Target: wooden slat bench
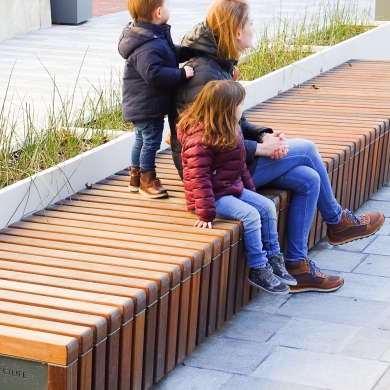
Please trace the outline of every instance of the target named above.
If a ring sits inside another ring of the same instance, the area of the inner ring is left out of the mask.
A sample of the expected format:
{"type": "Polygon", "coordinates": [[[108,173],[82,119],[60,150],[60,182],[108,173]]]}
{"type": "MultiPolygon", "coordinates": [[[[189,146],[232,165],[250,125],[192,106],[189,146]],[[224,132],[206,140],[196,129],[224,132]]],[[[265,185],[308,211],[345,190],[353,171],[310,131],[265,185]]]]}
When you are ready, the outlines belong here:
{"type": "MultiPolygon", "coordinates": [[[[61,287],[65,286],[70,293],[74,292],[79,300],[89,300],[81,293],[85,291],[96,293],[100,296],[103,294],[119,296],[126,296],[132,298],[135,304],[134,312],[132,345],[131,358],[131,367],[124,366],[123,361],[120,362],[119,371],[123,370],[130,375],[133,382],[141,384],[142,378],[142,368],[144,341],[148,341],[147,336],[144,335],[146,306],[146,295],[144,291],[130,288],[107,284],[70,279],[63,277],[54,277],[34,273],[32,274],[21,272],[2,270],[1,273],[4,280],[34,283],[42,287],[52,286],[61,287]]],[[[105,331],[103,341],[101,326],[93,326],[92,328],[97,330],[95,345],[94,352],[100,356],[94,355],[93,359],[94,367],[93,371],[98,379],[93,380],[93,388],[104,389],[105,385],[105,343],[107,332],[105,331]],[[103,357],[99,352],[103,351],[103,357]],[[96,383],[102,384],[98,387],[96,383]],[[100,348],[103,344],[104,349],[100,348]],[[103,360],[103,363],[98,363],[103,360]]],[[[64,321],[69,318],[59,316],[59,321],[64,321]]],[[[98,317],[100,321],[104,321],[104,329],[106,329],[106,323],[102,317],[98,317]]],[[[121,350],[121,355],[124,353],[128,354],[127,350],[121,350]]],[[[79,314],[76,319],[80,321],[79,314]]],[[[34,271],[42,272],[39,269],[34,271]]],[[[58,317],[53,316],[53,320],[58,317]]],[[[138,388],[135,384],[134,388],[138,388]]]]}
{"type": "Polygon", "coordinates": [[[27,329],[47,333],[62,335],[74,338],[77,338],[79,345],[77,378],[77,389],[92,389],[92,385],[93,337],[93,332],[89,327],[66,324],[32,318],[29,318],[27,322],[25,317],[0,313],[0,326],[9,326],[15,328],[27,329]]]}
{"type": "Polygon", "coordinates": [[[68,311],[75,315],[79,312],[85,314],[89,314],[101,316],[105,318],[107,323],[107,331],[106,362],[106,376],[105,380],[107,388],[118,388],[119,353],[120,345],[121,318],[119,309],[106,305],[99,305],[85,302],[81,302],[65,299],[12,291],[1,289],[1,302],[16,303],[32,306],[36,306],[40,308],[57,308],[63,311],[68,311]]]}
{"type": "MultiPolygon", "coordinates": [[[[52,322],[56,322],[59,329],[67,324],[89,327],[94,335],[92,378],[92,388],[97,389],[106,381],[106,388],[135,389],[148,389],[179,363],[210,335],[218,329],[258,292],[245,281],[248,270],[245,258],[241,224],[236,221],[216,220],[212,230],[193,228],[197,215],[186,210],[184,190],[171,158],[170,150],[157,154],[157,172],[170,196],[166,199],[152,200],[128,191],[128,170],[124,169],[56,204],[0,231],[0,268],[2,275],[0,282],[0,327],[4,316],[13,317],[7,324],[20,329],[16,317],[28,317],[42,321],[40,330],[55,333],[52,322]],[[132,320],[125,337],[118,339],[116,381],[108,382],[113,372],[110,355],[97,349],[97,344],[112,333],[107,310],[119,310],[118,334],[125,334],[123,327],[130,323],[125,315],[125,301],[133,308],[132,320]],[[103,376],[97,373],[95,358],[103,365],[103,376]],[[69,317],[71,305],[79,308],[73,320],[69,317]],[[107,330],[98,328],[99,321],[103,321],[107,330]]],[[[248,121],[285,131],[288,138],[306,138],[315,142],[323,159],[333,190],[342,207],[354,210],[389,180],[390,145],[389,126],[390,109],[388,85],[390,80],[390,62],[350,61],[246,111],[248,121]]],[[[273,200],[277,211],[279,238],[282,251],[286,250],[286,224],[291,193],[282,189],[263,188],[258,191],[273,200]]],[[[326,227],[321,217],[317,212],[309,236],[309,248],[326,235],[326,227]]],[[[85,374],[85,368],[78,366],[79,378],[85,374]]],[[[68,335],[78,336],[75,330],[68,335]]]]}
{"type": "Polygon", "coordinates": [[[60,335],[0,325],[0,356],[1,360],[0,373],[0,388],[4,389],[11,388],[23,388],[38,389],[44,382],[47,386],[47,390],[72,390],[77,388],[77,362],[79,347],[77,338],[60,335]]]}

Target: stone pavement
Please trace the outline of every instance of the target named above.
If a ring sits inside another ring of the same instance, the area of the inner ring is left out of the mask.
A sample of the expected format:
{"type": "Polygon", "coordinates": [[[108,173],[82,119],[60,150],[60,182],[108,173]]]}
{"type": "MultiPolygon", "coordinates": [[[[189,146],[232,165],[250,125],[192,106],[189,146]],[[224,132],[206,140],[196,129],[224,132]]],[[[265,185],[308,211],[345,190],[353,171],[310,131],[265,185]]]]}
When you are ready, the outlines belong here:
{"type": "Polygon", "coordinates": [[[381,230],[373,236],[334,248],[324,239],[310,251],[309,256],[323,272],[341,275],[345,281],[344,286],[334,293],[305,293],[276,297],[261,293],[219,331],[208,339],[158,384],[154,386],[153,390],[218,390],[313,390],[317,389],[348,390],[390,390],[390,182],[357,211],[364,212],[379,210],[383,211],[387,219],[381,230]]]}

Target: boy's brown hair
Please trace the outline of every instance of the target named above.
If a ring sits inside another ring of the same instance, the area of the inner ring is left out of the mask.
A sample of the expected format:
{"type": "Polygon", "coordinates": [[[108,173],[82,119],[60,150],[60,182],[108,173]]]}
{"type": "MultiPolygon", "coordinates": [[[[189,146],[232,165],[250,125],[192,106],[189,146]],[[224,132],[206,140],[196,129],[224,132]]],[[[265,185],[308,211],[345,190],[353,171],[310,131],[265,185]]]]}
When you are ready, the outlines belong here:
{"type": "Polygon", "coordinates": [[[236,117],[236,112],[237,106],[245,99],[245,90],[243,86],[236,82],[228,80],[221,81],[215,80],[207,83],[188,110],[182,113],[177,128],[178,132],[183,133],[190,127],[196,132],[196,128],[201,124],[204,133],[203,140],[205,144],[223,149],[227,148],[231,149],[236,147],[238,134],[238,125],[236,117]]]}
{"type": "Polygon", "coordinates": [[[152,21],[152,14],[155,9],[163,6],[165,0],[127,0],[127,6],[131,16],[135,22],[148,22],[152,21]]]}
{"type": "Polygon", "coordinates": [[[211,5],[208,11],[206,21],[216,39],[217,49],[218,56],[225,59],[234,60],[238,60],[242,50],[239,45],[237,39],[237,33],[245,24],[248,19],[250,9],[246,0],[215,0],[211,5]]]}

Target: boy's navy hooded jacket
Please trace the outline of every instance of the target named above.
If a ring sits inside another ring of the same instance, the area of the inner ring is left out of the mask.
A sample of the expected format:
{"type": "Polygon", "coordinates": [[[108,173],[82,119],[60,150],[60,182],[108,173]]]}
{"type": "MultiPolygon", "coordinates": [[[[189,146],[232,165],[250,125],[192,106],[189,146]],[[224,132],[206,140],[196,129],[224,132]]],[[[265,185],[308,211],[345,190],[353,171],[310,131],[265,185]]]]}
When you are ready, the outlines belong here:
{"type": "Polygon", "coordinates": [[[169,112],[173,89],[181,80],[186,78],[184,69],[178,69],[180,47],[174,45],[170,34],[170,26],[166,24],[160,25],[149,23],[140,23],[132,22],[124,29],[119,42],[119,52],[126,61],[123,78],[123,118],[125,122],[163,118],[169,112]]]}

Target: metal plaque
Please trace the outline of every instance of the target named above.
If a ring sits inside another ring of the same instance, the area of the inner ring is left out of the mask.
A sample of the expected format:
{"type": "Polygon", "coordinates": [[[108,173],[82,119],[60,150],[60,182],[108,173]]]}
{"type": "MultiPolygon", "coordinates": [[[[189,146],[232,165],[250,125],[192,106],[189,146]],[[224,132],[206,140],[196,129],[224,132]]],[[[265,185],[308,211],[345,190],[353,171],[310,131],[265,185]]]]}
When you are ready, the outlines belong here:
{"type": "Polygon", "coordinates": [[[47,390],[48,384],[48,367],[47,363],[43,363],[31,360],[27,360],[23,359],[0,355],[0,390],[20,390],[24,389],[33,390],[47,390]]]}

